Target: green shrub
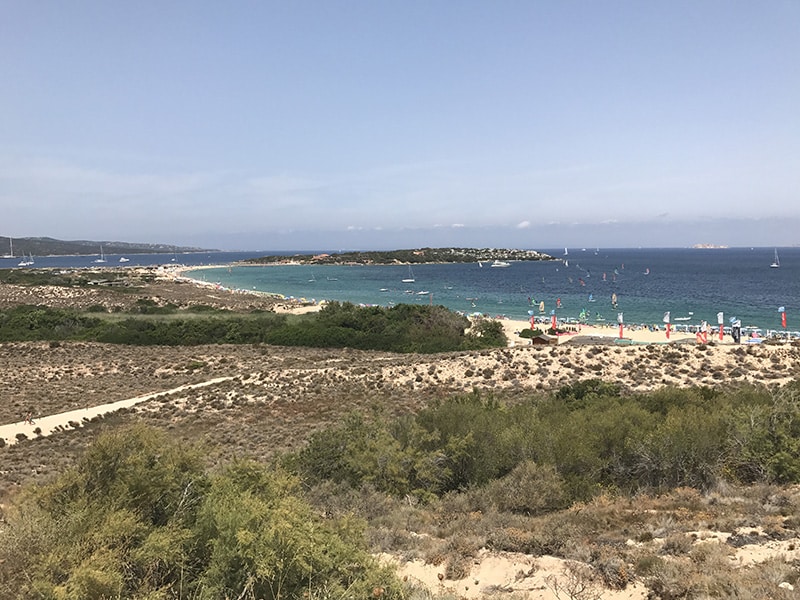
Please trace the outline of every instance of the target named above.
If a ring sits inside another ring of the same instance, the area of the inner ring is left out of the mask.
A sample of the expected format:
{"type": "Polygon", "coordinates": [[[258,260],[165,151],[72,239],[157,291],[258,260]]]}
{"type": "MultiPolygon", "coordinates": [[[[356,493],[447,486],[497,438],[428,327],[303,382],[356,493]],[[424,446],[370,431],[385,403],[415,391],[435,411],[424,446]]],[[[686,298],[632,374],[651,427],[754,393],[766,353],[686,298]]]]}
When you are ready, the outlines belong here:
{"type": "Polygon", "coordinates": [[[528,328],[520,331],[518,336],[525,339],[528,339],[542,336],[545,333],[540,329],[532,329],[528,328]]]}
{"type": "Polygon", "coordinates": [[[352,519],[321,519],[301,496],[298,480],[279,469],[249,462],[235,462],[212,476],[207,473],[198,450],[182,446],[158,432],[139,426],[100,436],[75,466],[48,486],[27,488],[7,514],[0,536],[0,596],[9,600],[35,598],[79,599],[132,598],[298,598],[306,591],[343,597],[346,591],[364,599],[375,586],[385,588],[388,599],[398,596],[398,586],[392,574],[377,565],[364,548],[362,524],[352,519]]]}
{"type": "Polygon", "coordinates": [[[592,400],[598,397],[619,397],[621,393],[619,385],[598,379],[589,379],[563,386],[556,392],[556,398],[569,401],[577,401],[592,400]]]}
{"type": "Polygon", "coordinates": [[[101,321],[97,318],[85,316],[71,310],[52,309],[44,306],[21,305],[0,313],[0,341],[13,341],[60,340],[73,339],[88,328],[98,325],[101,321]]]}
{"type": "Polygon", "coordinates": [[[306,593],[323,593],[336,598],[350,594],[354,597],[366,598],[374,587],[382,587],[390,598],[396,596],[399,590],[398,583],[388,569],[378,567],[363,545],[363,527],[354,520],[324,521],[315,515],[308,504],[300,498],[299,481],[283,472],[267,470],[264,466],[249,462],[233,463],[215,480],[198,512],[199,546],[208,550],[206,565],[198,580],[201,598],[244,597],[243,592],[253,598],[300,598],[306,593]]]}
{"type": "Polygon", "coordinates": [[[140,298],[136,300],[135,307],[130,311],[134,313],[154,315],[157,314],[170,314],[175,312],[175,305],[167,305],[163,306],[158,304],[155,300],[147,298],[140,298]]]}
{"type": "Polygon", "coordinates": [[[198,306],[188,310],[192,315],[181,317],[175,305],[161,306],[153,299],[139,299],[131,317],[123,320],[108,320],[69,310],[60,310],[43,307],[21,306],[0,313],[0,341],[45,340],[81,340],[134,345],[191,345],[220,343],[241,344],[267,343],[277,345],[323,347],[348,347],[357,349],[428,353],[501,346],[506,344],[501,325],[497,322],[482,324],[468,336],[465,332],[470,323],[466,318],[440,306],[399,305],[391,308],[371,307],[357,307],[350,303],[330,303],[317,313],[293,318],[272,313],[231,314],[205,306],[198,306]],[[163,315],[177,315],[164,319],[163,315]]]}
{"type": "Polygon", "coordinates": [[[490,319],[478,319],[473,324],[462,345],[465,349],[476,348],[499,347],[504,347],[509,344],[501,321],[490,319]]]}
{"type": "Polygon", "coordinates": [[[614,384],[589,381],[561,388],[554,396],[532,396],[511,406],[476,393],[435,401],[415,415],[391,422],[357,420],[314,435],[303,457],[303,472],[319,478],[346,481],[356,487],[367,482],[390,494],[436,495],[483,486],[482,500],[512,511],[535,514],[607,493],[661,490],[682,487],[708,491],[724,479],[747,483],[800,483],[800,418],[792,390],[756,394],[750,387],[719,394],[680,393],[669,390],[624,396],[614,384]]]}
{"type": "Polygon", "coordinates": [[[507,511],[529,515],[535,515],[567,508],[569,502],[567,490],[564,481],[556,472],[553,466],[540,466],[532,461],[527,460],[519,464],[507,475],[490,483],[487,492],[497,509],[501,511],[507,511]]]}

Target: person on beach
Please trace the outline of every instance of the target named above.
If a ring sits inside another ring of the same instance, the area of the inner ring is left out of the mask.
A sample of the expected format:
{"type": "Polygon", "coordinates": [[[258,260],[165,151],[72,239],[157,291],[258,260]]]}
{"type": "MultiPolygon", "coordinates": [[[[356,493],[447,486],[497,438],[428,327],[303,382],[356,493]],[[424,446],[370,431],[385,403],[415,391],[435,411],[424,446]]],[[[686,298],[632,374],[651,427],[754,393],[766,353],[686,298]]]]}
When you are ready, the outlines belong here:
{"type": "Polygon", "coordinates": [[[29,411],[26,415],[24,420],[25,424],[29,424],[30,425],[34,424],[33,418],[32,417],[32,413],[29,411]]]}
{"type": "Polygon", "coordinates": [[[708,342],[708,325],[706,321],[702,321],[699,331],[697,335],[697,341],[704,344],[708,342]]]}
{"type": "Polygon", "coordinates": [[[740,343],[741,335],[741,321],[737,319],[732,321],[731,333],[732,337],[735,343],[738,344],[740,343]]]}

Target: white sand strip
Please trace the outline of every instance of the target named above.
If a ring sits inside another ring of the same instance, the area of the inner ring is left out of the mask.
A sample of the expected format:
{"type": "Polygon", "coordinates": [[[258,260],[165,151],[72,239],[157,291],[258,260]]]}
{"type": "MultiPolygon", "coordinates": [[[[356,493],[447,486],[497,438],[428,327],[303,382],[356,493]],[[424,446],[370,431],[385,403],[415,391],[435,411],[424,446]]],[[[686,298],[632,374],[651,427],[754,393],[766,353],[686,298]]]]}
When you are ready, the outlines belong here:
{"type": "Polygon", "coordinates": [[[17,433],[24,433],[29,439],[56,433],[56,428],[65,428],[70,427],[70,421],[83,425],[85,421],[100,415],[109,413],[147,401],[159,396],[207,386],[234,379],[232,376],[226,376],[195,384],[188,384],[164,391],[155,392],[140,396],[107,404],[79,409],[54,415],[35,418],[33,424],[23,421],[0,426],[0,438],[5,439],[6,443],[10,445],[17,443],[17,433]],[[38,427],[40,432],[36,433],[38,427]]]}

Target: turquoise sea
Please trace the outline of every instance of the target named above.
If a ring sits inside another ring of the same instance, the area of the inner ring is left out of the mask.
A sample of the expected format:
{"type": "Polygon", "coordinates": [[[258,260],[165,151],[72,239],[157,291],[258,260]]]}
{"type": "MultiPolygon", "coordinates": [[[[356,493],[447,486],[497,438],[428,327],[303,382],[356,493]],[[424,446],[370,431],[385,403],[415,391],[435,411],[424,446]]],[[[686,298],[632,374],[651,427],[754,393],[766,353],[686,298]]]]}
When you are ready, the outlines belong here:
{"type": "Polygon", "coordinates": [[[714,326],[721,311],[726,327],[734,316],[746,327],[782,331],[780,308],[785,308],[787,331],[800,331],[800,248],[778,248],[780,268],[770,268],[775,252],[774,248],[666,249],[630,249],[574,248],[538,249],[559,259],[547,262],[511,262],[507,268],[493,268],[490,263],[448,264],[424,264],[413,267],[413,283],[401,282],[410,277],[408,266],[310,266],[306,265],[228,266],[187,272],[188,276],[229,288],[270,292],[311,300],[334,300],[386,306],[402,303],[443,305],[457,311],[528,320],[531,314],[549,316],[554,309],[559,319],[577,319],[583,310],[591,323],[616,323],[620,312],[626,324],[663,325],[664,313],[669,310],[672,324],[679,327],[697,325],[704,319],[714,326]],[[616,309],[611,302],[614,294],[617,300],[616,309]],[[539,310],[544,301],[544,314],[539,310]]]}

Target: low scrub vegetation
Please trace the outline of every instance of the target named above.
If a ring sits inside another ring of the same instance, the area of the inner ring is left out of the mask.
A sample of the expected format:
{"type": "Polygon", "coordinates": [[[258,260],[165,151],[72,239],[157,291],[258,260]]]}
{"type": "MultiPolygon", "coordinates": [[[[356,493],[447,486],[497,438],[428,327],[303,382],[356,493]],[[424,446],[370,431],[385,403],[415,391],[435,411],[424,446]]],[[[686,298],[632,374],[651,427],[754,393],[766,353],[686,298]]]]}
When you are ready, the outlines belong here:
{"type": "Polygon", "coordinates": [[[553,555],[568,561],[569,577],[551,578],[551,588],[600,582],[605,588],[620,589],[638,580],[660,598],[707,598],[712,583],[747,597],[788,598],[778,583],[798,584],[797,568],[775,559],[754,570],[741,569],[729,559],[738,546],[768,539],[776,542],[797,535],[800,471],[797,428],[800,421],[800,383],[774,389],[748,387],[726,390],[668,388],[641,394],[625,394],[613,383],[591,380],[563,387],[555,393],[515,396],[513,401],[476,393],[443,398],[414,413],[390,418],[379,411],[353,413],[336,425],[314,431],[300,450],[257,462],[244,457],[207,467],[208,454],[142,427],[124,428],[100,437],[74,466],[45,486],[26,486],[9,505],[0,532],[0,598],[270,598],[418,598],[376,563],[369,554],[386,551],[434,564],[447,579],[465,577],[479,549],[553,555]],[[702,541],[709,528],[730,534],[726,541],[702,541]]]}
{"type": "Polygon", "coordinates": [[[483,489],[476,497],[516,513],[534,514],[561,508],[610,491],[632,494],[642,490],[660,491],[684,486],[709,491],[720,482],[784,484],[800,483],[800,385],[795,384],[773,391],[746,387],[728,392],[703,388],[685,389],[668,388],[644,394],[623,395],[616,385],[593,379],[563,388],[553,395],[537,395],[510,405],[478,393],[438,401],[412,417],[390,420],[354,414],[337,427],[313,434],[306,448],[286,460],[310,482],[345,481],[355,487],[368,484],[383,492],[401,496],[410,494],[424,500],[458,491],[483,489]]]}
{"type": "Polygon", "coordinates": [[[215,343],[238,344],[263,343],[277,345],[427,353],[505,346],[506,340],[500,324],[490,320],[481,321],[469,331],[470,320],[441,306],[358,307],[350,303],[329,303],[316,313],[299,317],[263,312],[247,314],[218,311],[208,306],[196,306],[187,311],[179,311],[176,306],[160,305],[144,300],[136,303],[128,315],[100,315],[95,309],[84,312],[38,306],[19,306],[0,313],[0,341],[61,340],[77,340],[139,345],[194,345],[215,343]]]}
{"type": "Polygon", "coordinates": [[[376,588],[387,598],[398,597],[395,577],[370,557],[363,541],[363,525],[355,519],[321,519],[301,496],[297,479],[284,471],[245,461],[234,462],[216,473],[205,470],[198,450],[182,448],[154,430],[135,427],[101,437],[75,466],[48,486],[26,490],[0,530],[0,597],[11,599],[40,598],[90,600],[109,598],[273,599],[298,598],[310,592],[317,598],[366,597],[376,588]]]}

